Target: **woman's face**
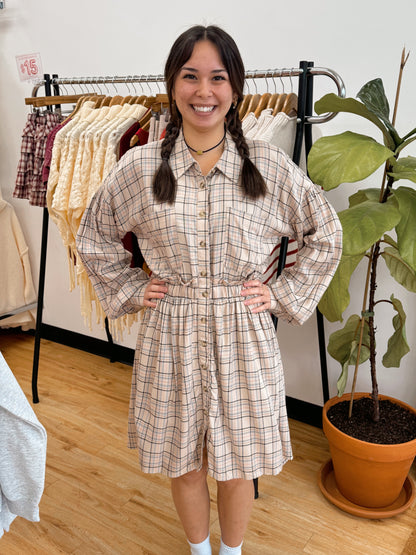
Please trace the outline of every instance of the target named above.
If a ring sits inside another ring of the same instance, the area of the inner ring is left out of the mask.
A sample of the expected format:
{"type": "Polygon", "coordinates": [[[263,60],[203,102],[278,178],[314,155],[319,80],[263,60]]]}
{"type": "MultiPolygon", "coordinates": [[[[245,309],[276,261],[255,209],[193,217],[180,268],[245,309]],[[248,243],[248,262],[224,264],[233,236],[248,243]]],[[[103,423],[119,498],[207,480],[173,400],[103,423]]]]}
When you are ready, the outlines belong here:
{"type": "Polygon", "coordinates": [[[197,133],[208,133],[220,137],[224,130],[224,119],[236,97],[232,89],[228,74],[222,62],[216,46],[207,39],[196,43],[191,56],[183,66],[175,80],[173,91],[173,95],[177,108],[181,114],[185,136],[197,133]]]}

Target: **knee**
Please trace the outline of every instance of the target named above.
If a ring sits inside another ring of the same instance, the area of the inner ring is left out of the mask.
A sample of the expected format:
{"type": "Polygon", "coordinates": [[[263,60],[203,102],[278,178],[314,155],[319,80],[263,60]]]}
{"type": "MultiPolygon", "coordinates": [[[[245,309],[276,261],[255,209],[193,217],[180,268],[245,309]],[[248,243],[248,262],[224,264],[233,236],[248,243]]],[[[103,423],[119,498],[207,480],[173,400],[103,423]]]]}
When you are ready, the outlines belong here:
{"type": "Polygon", "coordinates": [[[201,469],[189,472],[181,476],[172,479],[172,482],[180,483],[186,486],[191,487],[206,481],[207,477],[207,468],[204,464],[201,469]]]}

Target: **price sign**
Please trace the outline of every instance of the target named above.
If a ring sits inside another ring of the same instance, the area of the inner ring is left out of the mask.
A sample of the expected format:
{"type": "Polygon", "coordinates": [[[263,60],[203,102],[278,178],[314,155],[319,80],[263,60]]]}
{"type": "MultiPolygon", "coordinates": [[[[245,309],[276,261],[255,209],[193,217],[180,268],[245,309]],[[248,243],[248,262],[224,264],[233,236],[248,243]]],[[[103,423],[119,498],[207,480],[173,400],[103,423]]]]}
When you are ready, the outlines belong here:
{"type": "Polygon", "coordinates": [[[43,74],[41,58],[39,53],[34,53],[36,54],[31,54],[16,56],[16,59],[19,76],[21,81],[35,80],[35,81],[41,78],[43,74]]]}

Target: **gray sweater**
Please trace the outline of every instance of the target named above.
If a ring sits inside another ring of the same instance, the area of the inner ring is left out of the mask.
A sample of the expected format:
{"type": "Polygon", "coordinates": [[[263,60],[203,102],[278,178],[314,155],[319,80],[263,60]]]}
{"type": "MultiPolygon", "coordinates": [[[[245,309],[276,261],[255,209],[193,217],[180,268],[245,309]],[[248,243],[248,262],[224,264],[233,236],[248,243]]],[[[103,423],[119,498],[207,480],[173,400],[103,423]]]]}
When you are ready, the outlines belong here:
{"type": "Polygon", "coordinates": [[[0,352],[0,537],[9,530],[9,526],[16,516],[20,516],[32,521],[39,521],[39,510],[38,506],[44,489],[47,438],[45,429],[40,423],[13,374],[0,352]]]}

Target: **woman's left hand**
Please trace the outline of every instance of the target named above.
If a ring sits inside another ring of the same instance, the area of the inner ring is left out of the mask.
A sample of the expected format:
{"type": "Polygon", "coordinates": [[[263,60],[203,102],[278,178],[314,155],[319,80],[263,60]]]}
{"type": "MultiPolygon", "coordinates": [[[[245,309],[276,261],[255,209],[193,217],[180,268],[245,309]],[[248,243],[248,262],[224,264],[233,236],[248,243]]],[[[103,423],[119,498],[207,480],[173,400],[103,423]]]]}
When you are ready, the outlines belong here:
{"type": "Polygon", "coordinates": [[[271,305],[271,296],[270,291],[268,286],[264,284],[259,280],[253,280],[244,283],[241,293],[242,296],[247,297],[249,296],[253,298],[244,300],[244,304],[248,306],[255,305],[259,305],[252,309],[252,313],[257,313],[265,311],[270,309],[271,305]]]}

